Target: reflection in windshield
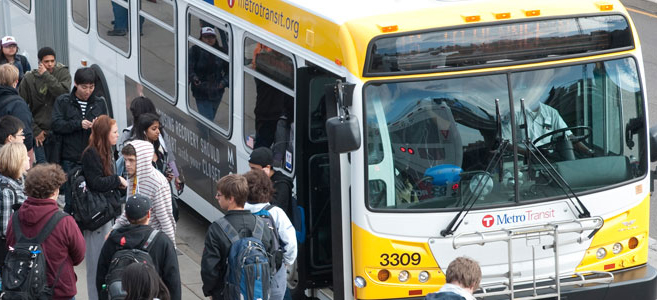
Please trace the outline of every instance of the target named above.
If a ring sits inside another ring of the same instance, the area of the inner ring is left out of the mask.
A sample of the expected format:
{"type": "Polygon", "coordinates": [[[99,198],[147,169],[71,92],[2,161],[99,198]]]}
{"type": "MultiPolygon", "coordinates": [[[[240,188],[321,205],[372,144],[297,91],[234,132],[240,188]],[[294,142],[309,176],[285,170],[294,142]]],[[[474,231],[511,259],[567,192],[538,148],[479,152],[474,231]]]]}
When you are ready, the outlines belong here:
{"type": "Polygon", "coordinates": [[[404,209],[427,209],[460,207],[472,195],[478,196],[475,206],[499,204],[564,195],[563,190],[545,168],[532,158],[531,150],[523,146],[525,140],[532,142],[577,193],[643,176],[646,168],[643,117],[643,102],[634,59],[626,59],[514,73],[508,77],[504,74],[414,82],[396,82],[372,84],[365,87],[368,166],[368,201],[371,208],[404,209]],[[502,157],[499,164],[488,166],[500,144],[499,137],[511,141],[513,131],[517,136],[514,144],[499,153],[502,157]],[[513,174],[513,147],[518,151],[519,173],[513,174]],[[495,99],[499,99],[501,134],[497,128],[495,99]],[[514,115],[512,119],[508,92],[509,84],[513,92],[514,115]],[[630,122],[640,126],[626,130],[630,122]],[[514,196],[517,182],[520,200],[514,196]]]}

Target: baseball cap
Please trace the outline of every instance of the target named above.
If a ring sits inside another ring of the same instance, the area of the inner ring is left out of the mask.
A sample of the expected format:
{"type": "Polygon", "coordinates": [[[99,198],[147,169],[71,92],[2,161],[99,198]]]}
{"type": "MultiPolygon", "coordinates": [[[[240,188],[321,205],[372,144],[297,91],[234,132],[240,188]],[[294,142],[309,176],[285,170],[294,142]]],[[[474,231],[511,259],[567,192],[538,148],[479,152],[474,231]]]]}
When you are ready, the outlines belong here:
{"type": "Polygon", "coordinates": [[[213,28],[209,27],[203,27],[201,30],[201,35],[211,35],[216,36],[215,30],[213,28]]]}
{"type": "Polygon", "coordinates": [[[273,155],[272,151],[268,148],[264,147],[260,147],[253,150],[249,159],[249,163],[251,163],[265,167],[268,165],[272,165],[273,163],[273,155]]]}
{"type": "Polygon", "coordinates": [[[16,45],[17,43],[14,37],[12,36],[6,36],[2,38],[1,42],[2,46],[16,45]]]}
{"type": "Polygon", "coordinates": [[[151,202],[149,198],[143,195],[139,194],[134,194],[136,195],[131,196],[126,200],[125,209],[125,213],[126,217],[130,220],[138,220],[142,218],[147,215],[151,208],[151,202]]]}

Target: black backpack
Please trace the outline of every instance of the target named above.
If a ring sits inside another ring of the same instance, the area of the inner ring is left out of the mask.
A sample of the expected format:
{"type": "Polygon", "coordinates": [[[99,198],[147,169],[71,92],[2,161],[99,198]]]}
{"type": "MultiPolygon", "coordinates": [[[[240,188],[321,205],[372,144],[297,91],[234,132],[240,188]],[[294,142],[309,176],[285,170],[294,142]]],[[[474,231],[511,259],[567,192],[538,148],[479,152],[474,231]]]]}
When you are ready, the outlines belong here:
{"type": "Polygon", "coordinates": [[[137,249],[121,249],[113,254],[105,279],[105,285],[102,290],[108,295],[107,299],[114,300],[124,300],[127,294],[122,287],[122,283],[121,282],[124,269],[129,265],[136,263],[147,263],[155,269],[155,267],[149,252],[156,237],[160,230],[153,230],[146,241],[137,249]]]}
{"type": "Polygon", "coordinates": [[[260,217],[265,224],[265,226],[269,228],[273,231],[274,237],[272,248],[275,249],[273,258],[276,266],[276,270],[279,270],[282,265],[283,255],[285,251],[284,248],[284,243],[280,240],[280,236],[277,229],[276,224],[269,210],[275,206],[268,204],[264,208],[257,212],[252,214],[260,217]]]}
{"type": "Polygon", "coordinates": [[[121,196],[119,190],[112,190],[102,193],[89,190],[86,186],[86,182],[82,171],[82,167],[77,166],[69,171],[69,187],[71,194],[71,213],[81,230],[94,230],[100,227],[119,216],[121,213],[121,196]]]}
{"type": "Polygon", "coordinates": [[[56,226],[67,214],[60,211],[55,212],[40,232],[35,238],[28,238],[23,235],[20,226],[18,211],[13,214],[12,222],[13,230],[16,240],[15,246],[9,249],[5,261],[5,265],[2,271],[2,281],[3,287],[2,299],[10,300],[19,299],[29,299],[40,300],[51,299],[54,286],[57,282],[62,268],[64,264],[60,265],[52,287],[47,285],[47,268],[45,255],[43,252],[42,244],[56,226]]]}

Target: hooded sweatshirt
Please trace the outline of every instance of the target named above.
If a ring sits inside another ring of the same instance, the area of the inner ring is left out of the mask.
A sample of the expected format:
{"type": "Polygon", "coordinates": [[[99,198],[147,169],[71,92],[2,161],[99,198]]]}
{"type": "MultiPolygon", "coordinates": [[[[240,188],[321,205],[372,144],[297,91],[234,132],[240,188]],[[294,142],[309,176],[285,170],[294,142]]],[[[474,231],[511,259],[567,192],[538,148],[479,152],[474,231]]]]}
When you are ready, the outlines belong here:
{"type": "Polygon", "coordinates": [[[38,136],[43,131],[49,131],[51,127],[51,123],[52,111],[55,100],[60,95],[68,93],[71,86],[71,76],[68,67],[58,62],[53,69],[52,73],[46,71],[42,74],[39,74],[38,70],[27,72],[18,89],[20,95],[27,103],[33,115],[34,121],[32,125],[32,129],[35,136],[38,136]]]}
{"type": "Polygon", "coordinates": [[[8,86],[0,85],[0,116],[9,115],[15,116],[23,122],[24,126],[23,130],[25,139],[24,143],[28,151],[32,149],[33,145],[32,123],[32,114],[26,102],[19,96],[17,91],[15,88],[8,86]]]}
{"type": "MultiPolygon", "coordinates": [[[[168,236],[175,245],[175,233],[176,225],[173,214],[172,205],[171,190],[169,184],[165,176],[152,166],[152,160],[154,153],[154,149],[153,144],[140,140],[136,140],[128,143],[134,147],[136,152],[136,178],[128,178],[127,197],[130,197],[134,193],[138,193],[147,197],[151,200],[151,213],[150,226],[163,232],[168,236]]],[[[114,230],[130,224],[124,214],[117,219],[114,230]]]]}
{"type": "MultiPolygon", "coordinates": [[[[84,258],[86,248],[84,239],[73,217],[67,215],[59,222],[51,233],[42,244],[47,266],[48,285],[52,286],[61,265],[61,271],[58,280],[54,285],[53,300],[70,299],[77,294],[76,285],[77,278],[73,267],[80,264],[84,258]]],[[[29,238],[35,238],[58,208],[55,200],[49,199],[39,199],[28,197],[19,210],[19,217],[22,233],[29,238]]],[[[10,220],[7,231],[7,246],[11,248],[16,242],[12,224],[10,220]]]]}
{"type": "MultiPolygon", "coordinates": [[[[143,246],[153,229],[147,225],[131,224],[112,231],[104,244],[99,257],[96,281],[96,287],[101,300],[106,299],[106,293],[101,293],[102,285],[105,284],[105,278],[108,272],[112,257],[116,252],[122,249],[137,249],[143,246]]],[[[150,249],[149,254],[152,259],[155,268],[170,292],[172,300],[181,300],[181,284],[178,260],[176,251],[174,245],[166,235],[159,233],[155,238],[150,249]]]]}

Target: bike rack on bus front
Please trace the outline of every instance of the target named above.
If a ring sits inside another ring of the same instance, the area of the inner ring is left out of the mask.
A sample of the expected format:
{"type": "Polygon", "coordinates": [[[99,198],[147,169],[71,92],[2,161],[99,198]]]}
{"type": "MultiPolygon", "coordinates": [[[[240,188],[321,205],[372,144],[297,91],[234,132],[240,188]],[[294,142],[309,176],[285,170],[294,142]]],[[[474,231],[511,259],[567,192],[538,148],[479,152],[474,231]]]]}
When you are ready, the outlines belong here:
{"type": "Polygon", "coordinates": [[[561,288],[571,286],[582,286],[586,284],[605,284],[613,281],[614,276],[611,272],[591,271],[562,274],[559,269],[559,250],[560,246],[571,243],[580,243],[589,238],[581,235],[585,231],[599,229],[603,224],[603,219],[599,217],[591,217],[567,221],[553,222],[542,225],[535,225],[483,232],[465,233],[455,236],[452,241],[454,249],[470,245],[482,245],[493,242],[506,242],[508,251],[508,272],[501,275],[507,278],[508,282],[488,284],[480,287],[480,292],[475,293],[474,297],[508,296],[512,299],[540,299],[554,297],[561,300],[561,288]],[[554,276],[536,278],[536,267],[535,248],[532,247],[533,272],[531,281],[514,281],[514,277],[520,274],[513,271],[513,259],[512,240],[534,238],[541,235],[548,235],[553,237],[553,244],[542,245],[543,249],[548,249],[552,248],[554,252],[555,270],[554,276]],[[568,240],[560,240],[558,235],[566,233],[581,233],[579,238],[568,240]],[[514,297],[517,293],[531,292],[531,296],[514,297]],[[548,290],[543,294],[538,293],[548,290]]]}

